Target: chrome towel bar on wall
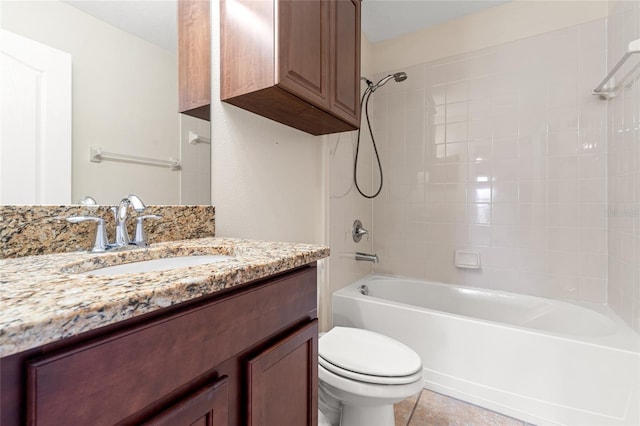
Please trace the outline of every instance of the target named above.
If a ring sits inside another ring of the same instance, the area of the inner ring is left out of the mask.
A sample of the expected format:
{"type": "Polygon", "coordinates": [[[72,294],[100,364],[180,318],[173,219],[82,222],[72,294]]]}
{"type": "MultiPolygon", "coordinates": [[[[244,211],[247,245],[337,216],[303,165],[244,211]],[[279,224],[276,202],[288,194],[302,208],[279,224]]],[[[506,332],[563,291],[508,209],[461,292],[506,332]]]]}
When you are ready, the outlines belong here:
{"type": "Polygon", "coordinates": [[[598,86],[591,92],[595,95],[598,95],[606,99],[611,98],[615,96],[616,85],[614,84],[610,87],[606,89],[603,88],[608,82],[612,80],[614,75],[621,67],[632,54],[640,53],[640,39],[632,41],[628,44],[626,52],[620,60],[616,64],[613,68],[606,76],[598,86]]]}
{"type": "Polygon", "coordinates": [[[188,136],[188,142],[193,145],[198,144],[211,144],[211,140],[209,138],[203,137],[196,133],[191,131],[189,131],[188,136]]]}
{"type": "Polygon", "coordinates": [[[177,171],[180,170],[180,161],[172,158],[168,160],[163,160],[145,157],[107,152],[103,151],[101,147],[95,146],[90,146],[90,161],[99,163],[104,160],[122,162],[139,164],[160,167],[166,167],[173,171],[177,171]]]}

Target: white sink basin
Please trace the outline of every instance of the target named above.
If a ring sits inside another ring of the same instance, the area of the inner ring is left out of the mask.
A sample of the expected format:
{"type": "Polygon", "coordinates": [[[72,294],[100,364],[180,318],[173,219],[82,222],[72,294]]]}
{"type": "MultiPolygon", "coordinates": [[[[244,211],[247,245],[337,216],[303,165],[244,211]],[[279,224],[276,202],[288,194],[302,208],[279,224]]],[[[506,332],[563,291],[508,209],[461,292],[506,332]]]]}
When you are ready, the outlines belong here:
{"type": "Polygon", "coordinates": [[[220,255],[194,255],[192,256],[184,256],[158,259],[134,262],[101,268],[83,272],[84,274],[100,276],[122,274],[153,272],[165,271],[173,269],[199,265],[216,263],[231,260],[234,256],[220,255]]]}

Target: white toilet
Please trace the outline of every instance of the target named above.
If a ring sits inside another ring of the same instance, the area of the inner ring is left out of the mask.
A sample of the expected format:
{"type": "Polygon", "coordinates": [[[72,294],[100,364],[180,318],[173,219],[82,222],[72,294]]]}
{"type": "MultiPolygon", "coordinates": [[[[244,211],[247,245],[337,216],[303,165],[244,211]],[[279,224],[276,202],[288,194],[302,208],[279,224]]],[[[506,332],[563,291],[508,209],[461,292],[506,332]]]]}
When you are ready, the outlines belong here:
{"type": "Polygon", "coordinates": [[[423,387],[421,358],[413,350],[401,343],[381,334],[361,329],[342,327],[336,327],[320,337],[319,344],[318,380],[319,384],[319,408],[333,426],[395,426],[393,404],[418,393],[423,387]]]}

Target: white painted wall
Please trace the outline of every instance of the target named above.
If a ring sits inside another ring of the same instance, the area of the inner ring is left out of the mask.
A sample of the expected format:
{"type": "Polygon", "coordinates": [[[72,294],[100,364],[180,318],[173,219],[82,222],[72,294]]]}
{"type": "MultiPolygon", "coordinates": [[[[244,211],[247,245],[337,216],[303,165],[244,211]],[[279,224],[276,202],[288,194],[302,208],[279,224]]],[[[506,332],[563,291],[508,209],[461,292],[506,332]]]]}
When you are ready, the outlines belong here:
{"type": "Polygon", "coordinates": [[[212,202],[216,207],[216,235],[223,236],[282,241],[324,243],[326,225],[324,205],[326,199],[323,164],[323,138],[307,134],[230,105],[220,102],[219,69],[219,6],[215,1],[211,8],[212,20],[212,108],[212,202]]]}
{"type": "MultiPolygon", "coordinates": [[[[357,132],[348,132],[326,136],[325,156],[328,160],[326,165],[328,173],[328,239],[331,250],[331,257],[328,263],[328,280],[321,290],[319,302],[320,326],[322,330],[328,330],[332,325],[331,294],[336,291],[370,273],[373,265],[368,262],[356,262],[353,255],[357,251],[373,254],[372,238],[366,236],[358,243],[354,242],[351,233],[352,225],[355,219],[360,219],[365,228],[375,235],[378,230],[373,229],[371,201],[358,194],[353,182],[353,166],[357,132]]],[[[378,183],[378,171],[372,167],[373,155],[370,138],[367,131],[362,129],[358,171],[360,188],[368,194],[375,192],[374,184],[378,183]]],[[[361,75],[371,77],[373,47],[362,33],[361,52],[361,75]]]]}
{"type": "Polygon", "coordinates": [[[110,162],[94,163],[89,162],[89,147],[93,145],[101,146],[105,151],[164,159],[179,157],[179,116],[177,112],[177,60],[175,55],[92,17],[58,0],[36,1],[3,1],[1,23],[3,28],[71,54],[73,66],[73,182],[72,199],[76,201],[82,196],[90,194],[101,203],[113,205],[129,192],[139,194],[147,204],[177,204],[179,200],[179,173],[162,168],[110,162]]]}
{"type": "Polygon", "coordinates": [[[574,1],[517,0],[457,19],[436,26],[383,42],[374,45],[374,72],[380,72],[399,69],[409,66],[490,47],[606,17],[607,13],[607,1],[574,1]]]}

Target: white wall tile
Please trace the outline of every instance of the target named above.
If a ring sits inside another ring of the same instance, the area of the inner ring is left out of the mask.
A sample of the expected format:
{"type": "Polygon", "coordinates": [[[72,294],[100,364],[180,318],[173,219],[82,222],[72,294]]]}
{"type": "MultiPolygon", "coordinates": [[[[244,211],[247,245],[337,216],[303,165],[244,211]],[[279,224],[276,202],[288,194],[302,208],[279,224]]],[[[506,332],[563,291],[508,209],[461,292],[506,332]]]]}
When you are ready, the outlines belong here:
{"type": "MultiPolygon", "coordinates": [[[[608,296],[606,287],[608,246],[607,189],[607,162],[615,161],[631,178],[617,177],[616,198],[633,196],[635,161],[624,161],[636,152],[629,136],[616,149],[627,154],[613,157],[606,152],[607,107],[584,88],[599,77],[606,61],[605,19],[589,23],[418,66],[425,71],[424,88],[413,80],[410,93],[388,95],[390,113],[386,116],[387,135],[379,140],[389,159],[384,161],[392,183],[386,186],[388,207],[374,201],[374,217],[383,217],[387,235],[394,235],[392,244],[388,237],[372,247],[390,258],[374,270],[452,283],[474,285],[543,296],[603,302],[608,296]],[[453,249],[470,246],[481,250],[482,270],[471,273],[458,270],[453,264],[453,249]],[[414,250],[424,254],[424,268],[407,263],[414,250]],[[524,50],[536,55],[521,55],[524,50]]],[[[620,106],[614,115],[621,124],[636,116],[627,111],[640,101],[620,106]]],[[[635,220],[618,217],[614,223],[622,229],[635,220]]],[[[634,317],[635,306],[624,308],[634,317]]],[[[631,239],[633,246],[639,238],[631,239]]]]}
{"type": "Polygon", "coordinates": [[[491,207],[491,223],[494,225],[518,225],[518,203],[493,203],[491,207]]]}
{"type": "Polygon", "coordinates": [[[549,268],[549,273],[552,275],[577,276],[579,271],[578,253],[574,251],[562,251],[550,250],[548,254],[549,268]]]}
{"type": "Polygon", "coordinates": [[[468,161],[468,144],[465,137],[464,141],[453,143],[447,143],[445,147],[446,157],[446,162],[453,163],[463,163],[468,161]]]}
{"type": "MultiPolygon", "coordinates": [[[[464,81],[448,84],[446,87],[446,100],[447,104],[452,103],[467,101],[468,97],[467,93],[468,87],[468,82],[464,81]]],[[[450,65],[449,69],[455,69],[455,63],[450,65]]],[[[455,79],[450,76],[448,78],[450,81],[455,79]]]]}
{"type": "Polygon", "coordinates": [[[518,213],[518,223],[522,226],[547,226],[548,222],[548,205],[545,203],[520,203],[518,213]]]}
{"type": "Polygon", "coordinates": [[[492,245],[496,247],[505,247],[516,248],[520,246],[520,243],[518,237],[518,230],[517,226],[492,226],[492,245]]]}
{"type": "MultiPolygon", "coordinates": [[[[634,87],[620,92],[617,96],[607,102],[608,112],[607,126],[609,130],[607,144],[607,206],[608,252],[607,271],[608,275],[607,302],[623,319],[640,332],[640,323],[637,312],[640,312],[640,280],[637,275],[640,270],[640,251],[637,241],[640,234],[640,222],[637,217],[640,212],[640,185],[637,177],[640,172],[640,152],[638,126],[640,114],[640,82],[636,79],[634,87]]],[[[640,12],[640,2],[635,1],[627,2],[618,1],[610,3],[607,30],[607,51],[609,63],[615,63],[624,52],[629,41],[640,38],[639,20],[640,12]]],[[[623,76],[631,65],[626,64],[620,72],[623,76]]]]}
{"type": "Polygon", "coordinates": [[[578,278],[578,298],[583,301],[602,304],[606,303],[606,280],[602,279],[598,279],[583,277],[578,278]]]}
{"type": "Polygon", "coordinates": [[[482,224],[487,225],[491,224],[491,203],[468,203],[468,217],[469,223],[474,224],[482,224]]]}
{"type": "Polygon", "coordinates": [[[579,138],[579,133],[577,129],[576,130],[572,130],[560,132],[550,132],[548,136],[548,152],[551,157],[574,156],[578,154],[579,138]]]}
{"type": "Polygon", "coordinates": [[[518,157],[518,142],[517,138],[495,138],[493,141],[493,159],[514,159],[518,157]]]}
{"type": "Polygon", "coordinates": [[[548,223],[550,227],[562,227],[569,228],[577,226],[578,220],[579,205],[576,203],[560,203],[556,204],[548,204],[548,223]]]}
{"type": "Polygon", "coordinates": [[[468,244],[471,246],[483,246],[487,247],[491,246],[491,227],[487,225],[468,225],[468,244]]]}
{"type": "Polygon", "coordinates": [[[453,123],[446,123],[446,132],[445,141],[446,143],[467,141],[467,122],[455,122],[453,123]]]}
{"type": "Polygon", "coordinates": [[[520,180],[518,183],[517,194],[518,200],[522,203],[545,203],[548,199],[547,180],[520,180]]]}

